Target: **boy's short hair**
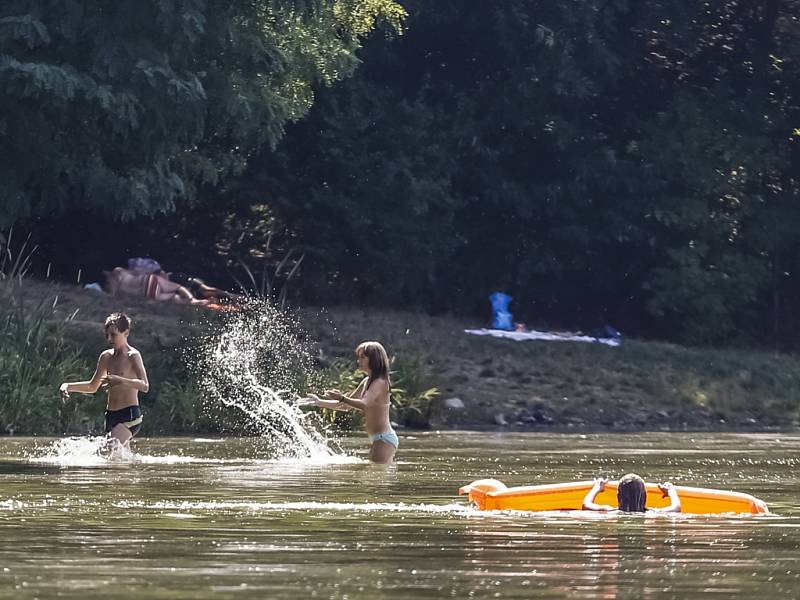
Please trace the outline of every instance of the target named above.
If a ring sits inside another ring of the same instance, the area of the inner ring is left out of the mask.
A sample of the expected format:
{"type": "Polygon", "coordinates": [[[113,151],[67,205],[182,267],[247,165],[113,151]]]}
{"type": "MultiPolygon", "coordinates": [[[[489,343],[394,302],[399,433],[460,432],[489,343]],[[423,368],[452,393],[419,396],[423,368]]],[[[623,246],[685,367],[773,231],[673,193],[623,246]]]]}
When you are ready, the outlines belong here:
{"type": "Polygon", "coordinates": [[[108,316],[105,321],[104,328],[108,328],[109,326],[113,326],[121,333],[130,330],[132,323],[130,318],[125,313],[117,312],[118,313],[113,313],[108,316]]]}

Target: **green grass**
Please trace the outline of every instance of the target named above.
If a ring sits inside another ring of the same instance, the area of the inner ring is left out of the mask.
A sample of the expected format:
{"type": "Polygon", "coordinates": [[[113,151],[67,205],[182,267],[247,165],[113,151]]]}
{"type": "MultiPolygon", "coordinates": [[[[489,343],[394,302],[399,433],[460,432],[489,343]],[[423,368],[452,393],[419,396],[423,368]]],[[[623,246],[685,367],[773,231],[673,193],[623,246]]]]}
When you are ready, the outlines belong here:
{"type": "Polygon", "coordinates": [[[465,335],[462,329],[476,325],[465,321],[398,312],[330,309],[330,315],[337,329],[310,314],[308,321],[317,326],[313,336],[322,346],[348,352],[363,339],[379,339],[393,356],[409,353],[425,361],[431,384],[442,390],[442,398],[459,397],[468,407],[463,411],[442,411],[434,417],[434,426],[494,427],[496,413],[502,413],[511,426],[534,427],[524,417],[536,409],[554,420],[550,426],[565,429],[764,429],[797,427],[800,404],[800,357],[753,350],[733,350],[684,347],[665,343],[627,340],[619,347],[570,342],[523,342],[465,335]]]}
{"type": "MultiPolygon", "coordinates": [[[[503,414],[510,427],[571,430],[752,429],[797,428],[800,411],[800,357],[757,350],[698,348],[628,339],[618,348],[571,342],[523,342],[466,335],[462,329],[481,324],[450,318],[387,310],[370,311],[340,307],[319,311],[305,308],[298,313],[319,358],[319,372],[308,375],[309,388],[355,385],[353,350],[361,341],[379,339],[406,373],[396,375],[398,387],[404,378],[412,400],[430,427],[495,428],[495,415],[503,414]],[[465,409],[447,411],[442,403],[453,396],[463,400],[465,409]],[[435,387],[438,392],[425,399],[424,392],[435,387]]],[[[198,316],[208,314],[193,307],[150,303],[146,300],[100,296],[73,286],[60,286],[27,279],[19,288],[25,306],[46,306],[57,294],[59,303],[44,319],[54,325],[43,330],[61,335],[65,356],[72,356],[65,369],[77,378],[88,378],[104,345],[101,322],[108,313],[123,309],[135,319],[130,342],[142,351],[153,390],[142,398],[149,433],[184,433],[224,429],[225,415],[208,415],[180,351],[203,331],[198,316]]],[[[100,419],[103,401],[98,397],[67,413],[55,413],[62,419],[45,430],[36,428],[36,417],[16,432],[47,433],[54,427],[81,433],[100,419]]],[[[16,396],[44,403],[31,414],[45,414],[55,406],[58,375],[47,368],[33,369],[28,390],[16,396]]],[[[8,360],[0,366],[0,381],[13,391],[12,372],[8,360]]],[[[39,350],[42,365],[53,352],[39,350]]],[[[359,427],[351,415],[342,427],[359,427]]]]}

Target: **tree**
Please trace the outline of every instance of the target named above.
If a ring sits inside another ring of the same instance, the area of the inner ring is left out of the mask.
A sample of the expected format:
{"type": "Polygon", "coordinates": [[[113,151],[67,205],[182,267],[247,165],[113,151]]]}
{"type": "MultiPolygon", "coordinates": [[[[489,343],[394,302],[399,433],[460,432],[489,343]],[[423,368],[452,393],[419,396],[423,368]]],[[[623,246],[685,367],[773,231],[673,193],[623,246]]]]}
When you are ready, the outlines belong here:
{"type": "Polygon", "coordinates": [[[174,210],[177,200],[193,200],[200,186],[211,186],[242,170],[252,150],[263,145],[275,146],[287,122],[300,118],[313,102],[314,89],[351,75],[358,62],[354,53],[376,25],[399,31],[405,12],[393,0],[239,0],[120,0],[111,4],[97,0],[9,0],[0,10],[0,225],[31,215],[50,215],[73,209],[86,209],[121,219],[174,210]]]}
{"type": "Polygon", "coordinates": [[[560,3],[520,0],[410,2],[406,35],[396,40],[373,39],[365,48],[368,61],[355,77],[331,89],[273,153],[262,154],[235,189],[269,203],[286,220],[313,259],[305,265],[314,297],[328,300],[354,293],[365,301],[465,311],[485,307],[487,294],[497,287],[513,293],[520,316],[576,326],[613,322],[622,327],[698,342],[764,332],[764,320],[774,332],[785,317],[782,307],[800,291],[789,266],[798,260],[797,147],[800,29],[797,0],[727,1],[711,5],[686,1],[582,0],[560,3]]]}

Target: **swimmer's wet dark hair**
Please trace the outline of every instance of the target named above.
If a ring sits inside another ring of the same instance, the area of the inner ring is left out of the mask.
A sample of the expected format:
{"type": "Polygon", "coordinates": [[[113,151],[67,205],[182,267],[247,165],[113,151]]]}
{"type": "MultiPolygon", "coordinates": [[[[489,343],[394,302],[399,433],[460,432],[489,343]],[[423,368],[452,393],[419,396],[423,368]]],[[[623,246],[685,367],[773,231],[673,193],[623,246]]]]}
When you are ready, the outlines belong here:
{"type": "Polygon", "coordinates": [[[113,313],[108,316],[105,321],[104,328],[108,328],[109,326],[113,326],[121,333],[130,330],[132,323],[131,319],[124,313],[119,312],[117,313],[113,313]]]}
{"type": "Polygon", "coordinates": [[[627,512],[646,512],[646,499],[647,495],[644,481],[640,476],[632,473],[626,475],[619,480],[617,493],[619,510],[627,512]]]}

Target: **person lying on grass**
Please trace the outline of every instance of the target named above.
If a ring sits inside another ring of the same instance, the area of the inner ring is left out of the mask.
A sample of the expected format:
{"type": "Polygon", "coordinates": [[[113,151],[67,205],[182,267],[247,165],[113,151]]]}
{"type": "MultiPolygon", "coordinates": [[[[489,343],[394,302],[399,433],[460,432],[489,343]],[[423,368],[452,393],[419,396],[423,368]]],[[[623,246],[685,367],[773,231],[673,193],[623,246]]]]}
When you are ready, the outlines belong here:
{"type": "Polygon", "coordinates": [[[121,267],[116,267],[111,271],[104,271],[105,283],[103,287],[106,292],[113,295],[123,294],[144,297],[152,300],[172,302],[180,304],[207,305],[209,300],[195,298],[190,290],[177,283],[170,281],[166,274],[154,273],[142,273],[121,267]]]}

